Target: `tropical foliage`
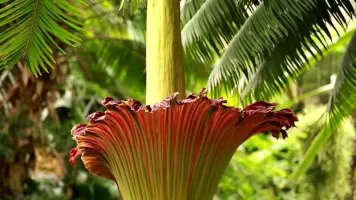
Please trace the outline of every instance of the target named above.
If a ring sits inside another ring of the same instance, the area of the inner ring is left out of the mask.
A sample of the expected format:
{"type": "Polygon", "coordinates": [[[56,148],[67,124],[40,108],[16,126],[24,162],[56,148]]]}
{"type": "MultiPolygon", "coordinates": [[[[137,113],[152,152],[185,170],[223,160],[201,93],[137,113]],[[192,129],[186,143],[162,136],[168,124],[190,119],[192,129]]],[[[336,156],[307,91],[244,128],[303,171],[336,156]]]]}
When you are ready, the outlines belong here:
{"type": "MultiPolygon", "coordinates": [[[[304,158],[290,169],[298,177],[302,177],[303,173],[317,165],[314,158],[324,154],[323,145],[335,145],[335,137],[344,120],[353,113],[356,97],[355,56],[356,52],[355,19],[354,0],[341,1],[335,0],[311,0],[303,1],[281,0],[181,0],[182,40],[185,52],[187,92],[198,90],[206,85],[212,97],[224,96],[236,104],[246,105],[255,100],[271,100],[278,98],[294,84],[311,92],[292,94],[292,101],[281,101],[281,106],[292,105],[296,108],[320,91],[333,91],[323,95],[323,100],[325,112],[314,125],[321,127],[310,132],[307,149],[299,150],[305,152],[304,158]],[[339,52],[338,57],[341,62],[336,62],[332,72],[336,75],[335,82],[315,91],[316,85],[307,86],[305,79],[309,76],[310,82],[316,82],[313,76],[306,74],[310,72],[320,74],[326,72],[317,63],[335,52],[339,52]]],[[[112,96],[119,99],[134,98],[144,101],[145,83],[145,27],[146,17],[145,2],[137,0],[125,1],[102,1],[88,0],[78,1],[14,0],[0,0],[0,66],[2,70],[0,80],[0,102],[1,112],[5,117],[0,121],[2,128],[12,123],[12,127],[16,127],[14,116],[21,119],[28,118],[29,109],[24,109],[23,114],[13,115],[14,105],[32,105],[26,101],[31,98],[36,104],[30,111],[37,114],[30,123],[38,124],[44,119],[65,122],[57,118],[53,111],[72,109],[76,120],[84,121],[86,115],[97,109],[99,103],[104,96],[112,96]],[[35,98],[30,95],[24,95],[26,91],[38,91],[35,98]],[[52,99],[43,97],[51,90],[56,98],[52,99]],[[31,77],[24,68],[39,78],[31,77]],[[45,117],[46,110],[51,118],[45,117]],[[57,102],[66,102],[64,106],[57,102]]],[[[2,134],[0,147],[9,159],[14,155],[13,135],[2,134]]],[[[66,123],[74,123],[74,116],[66,123]]],[[[44,132],[48,135],[48,129],[45,125],[44,132]]],[[[11,128],[4,132],[17,131],[11,128]]]]}
{"type": "MultiPolygon", "coordinates": [[[[311,56],[315,59],[324,54],[330,44],[327,40],[332,40],[333,31],[340,33],[345,31],[352,20],[355,16],[354,1],[285,1],[281,0],[259,1],[188,1],[182,9],[183,18],[186,22],[182,32],[183,36],[183,44],[189,49],[193,49],[195,59],[215,62],[215,66],[211,73],[207,84],[214,97],[224,94],[238,98],[244,105],[252,100],[270,99],[284,91],[293,80],[298,80],[311,66],[310,62],[311,56]],[[213,12],[213,10],[221,10],[222,12],[213,12]]],[[[338,73],[335,85],[327,107],[324,127],[307,153],[306,157],[297,170],[295,176],[300,175],[308,166],[319,150],[333,132],[354,107],[356,89],[355,84],[356,78],[353,71],[356,65],[354,46],[356,35],[355,33],[350,41],[338,73]]]]}

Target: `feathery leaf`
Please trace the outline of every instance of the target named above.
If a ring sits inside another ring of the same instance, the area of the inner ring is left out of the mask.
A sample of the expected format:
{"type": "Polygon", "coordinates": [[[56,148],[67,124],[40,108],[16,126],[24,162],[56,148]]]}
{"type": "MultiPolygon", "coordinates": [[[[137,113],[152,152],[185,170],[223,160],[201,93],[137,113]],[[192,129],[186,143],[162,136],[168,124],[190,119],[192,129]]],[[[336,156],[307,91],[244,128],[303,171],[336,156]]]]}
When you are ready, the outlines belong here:
{"type": "Polygon", "coordinates": [[[214,59],[214,55],[221,55],[222,51],[233,37],[249,16],[248,12],[253,10],[253,2],[250,0],[242,0],[238,1],[224,0],[216,1],[218,0],[209,0],[205,1],[197,0],[193,0],[188,3],[186,3],[182,10],[182,19],[185,24],[182,31],[182,40],[183,46],[187,49],[192,49],[193,57],[198,60],[203,60],[211,63],[214,59]],[[247,10],[246,8],[250,8],[252,10],[247,10]],[[195,8],[200,5],[199,9],[195,8]]]}
{"type": "Polygon", "coordinates": [[[52,55],[54,47],[63,53],[65,52],[58,44],[58,40],[66,44],[72,46],[81,40],[73,32],[76,31],[83,31],[80,27],[81,23],[76,18],[80,17],[75,6],[66,1],[56,0],[49,1],[47,0],[17,0],[15,1],[9,1],[1,2],[0,7],[0,28],[4,29],[0,34],[0,69],[9,69],[23,58],[29,70],[35,75],[41,75],[42,71],[48,72],[47,68],[52,67],[55,60],[52,55]]]}
{"type": "Polygon", "coordinates": [[[337,77],[332,93],[330,97],[328,105],[327,110],[323,119],[325,119],[325,126],[319,134],[314,140],[308,150],[303,159],[299,164],[294,173],[294,178],[298,178],[308,169],[311,164],[313,160],[325,143],[330,137],[332,133],[341,125],[344,120],[350,113],[355,107],[356,95],[356,33],[355,31],[347,48],[339,71],[337,77]]]}
{"type": "MultiPolygon", "coordinates": [[[[274,93],[279,91],[282,87],[288,76],[296,77],[306,69],[303,64],[307,59],[305,51],[306,49],[311,55],[316,56],[322,53],[316,42],[326,45],[325,39],[321,32],[323,32],[331,39],[329,28],[328,29],[327,24],[334,28],[336,23],[331,20],[334,19],[338,24],[345,25],[347,22],[344,15],[353,16],[354,12],[352,5],[347,1],[343,2],[337,1],[322,1],[310,0],[301,2],[299,1],[269,0],[267,5],[261,4],[249,18],[238,32],[230,43],[226,51],[214,69],[208,81],[208,88],[212,91],[213,95],[218,95],[222,85],[226,87],[225,89],[228,93],[232,92],[239,83],[240,79],[245,75],[249,81],[255,72],[260,68],[262,63],[270,65],[273,64],[274,69],[269,71],[273,71],[276,69],[278,73],[283,70],[283,74],[279,73],[278,76],[270,76],[270,80],[274,80],[276,86],[272,87],[274,93]],[[277,64],[282,64],[282,67],[277,64]],[[281,54],[282,49],[284,53],[281,54]]],[[[265,88],[270,86],[263,83],[259,85],[265,88]]],[[[274,95],[270,92],[267,96],[274,95]]]]}

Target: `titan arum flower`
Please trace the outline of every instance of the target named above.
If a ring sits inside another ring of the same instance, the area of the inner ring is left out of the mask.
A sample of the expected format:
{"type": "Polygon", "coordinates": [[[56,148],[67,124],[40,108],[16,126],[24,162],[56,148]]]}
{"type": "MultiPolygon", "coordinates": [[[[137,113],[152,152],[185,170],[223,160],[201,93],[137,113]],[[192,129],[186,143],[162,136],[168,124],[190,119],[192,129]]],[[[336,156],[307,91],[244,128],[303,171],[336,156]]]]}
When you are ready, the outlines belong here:
{"type": "Polygon", "coordinates": [[[116,181],[121,197],[125,200],[203,200],[212,199],[217,188],[219,181],[235,151],[242,143],[256,133],[270,132],[276,139],[281,134],[283,138],[287,137],[286,130],[294,126],[297,119],[292,110],[286,109],[274,111],[276,104],[259,101],[252,104],[243,109],[225,106],[226,100],[222,99],[212,100],[206,97],[206,88],[198,96],[190,95],[185,99],[177,100],[177,92],[163,101],[152,106],[144,105],[137,101],[131,99],[127,101],[115,100],[109,97],[105,98],[102,103],[106,108],[106,112],[97,112],[88,116],[89,124],[80,124],[73,127],[72,135],[78,146],[70,151],[70,161],[73,165],[76,158],[81,157],[86,168],[93,174],[116,181]]]}

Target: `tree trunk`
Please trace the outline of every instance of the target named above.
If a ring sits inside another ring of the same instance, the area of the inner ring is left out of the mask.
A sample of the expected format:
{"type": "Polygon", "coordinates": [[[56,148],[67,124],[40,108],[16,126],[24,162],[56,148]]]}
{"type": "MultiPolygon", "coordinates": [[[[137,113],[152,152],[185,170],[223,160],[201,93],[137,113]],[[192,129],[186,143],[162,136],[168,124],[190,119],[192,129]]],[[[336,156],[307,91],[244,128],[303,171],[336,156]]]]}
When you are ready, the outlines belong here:
{"type": "Polygon", "coordinates": [[[174,92],[180,92],[179,98],[185,97],[185,82],[183,62],[183,50],[181,41],[180,18],[180,2],[177,0],[148,0],[147,5],[147,29],[146,42],[146,71],[147,75],[146,84],[146,104],[153,104],[161,101],[174,92]]]}
{"type": "Polygon", "coordinates": [[[17,145],[24,145],[22,146],[18,146],[14,148],[15,152],[14,153],[14,161],[8,161],[3,158],[0,162],[0,197],[23,197],[25,189],[25,182],[30,179],[29,172],[32,169],[34,169],[35,161],[34,146],[29,142],[26,144],[20,144],[16,141],[17,145]]]}
{"type": "Polygon", "coordinates": [[[43,131],[41,116],[42,112],[43,104],[45,104],[54,123],[58,125],[58,117],[54,107],[55,100],[55,95],[58,85],[66,73],[64,64],[57,60],[59,54],[55,51],[54,56],[57,62],[57,66],[50,70],[50,74],[43,74],[41,77],[37,78],[30,74],[26,67],[20,63],[8,73],[17,78],[13,84],[6,77],[3,85],[8,86],[6,94],[0,102],[0,115],[3,117],[0,120],[0,125],[2,133],[7,139],[7,147],[12,149],[12,154],[10,159],[6,159],[6,152],[0,152],[0,200],[2,196],[16,197],[20,197],[24,195],[25,191],[25,182],[30,179],[30,170],[34,169],[36,158],[34,149],[45,144],[45,138],[43,131]]]}

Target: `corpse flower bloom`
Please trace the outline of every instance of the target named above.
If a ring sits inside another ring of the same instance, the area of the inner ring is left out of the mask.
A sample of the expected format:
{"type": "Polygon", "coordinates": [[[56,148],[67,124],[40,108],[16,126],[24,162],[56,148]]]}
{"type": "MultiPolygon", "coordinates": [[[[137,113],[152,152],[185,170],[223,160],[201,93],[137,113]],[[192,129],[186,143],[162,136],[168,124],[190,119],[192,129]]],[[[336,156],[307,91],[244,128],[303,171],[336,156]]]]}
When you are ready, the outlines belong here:
{"type": "Polygon", "coordinates": [[[287,137],[286,130],[294,126],[297,119],[292,110],[286,109],[274,111],[276,104],[268,103],[261,101],[252,104],[243,109],[225,106],[226,100],[222,99],[212,100],[206,97],[206,88],[198,96],[190,95],[185,100],[176,100],[177,93],[152,106],[144,105],[134,100],[122,101],[113,99],[109,97],[105,98],[102,103],[106,108],[105,113],[97,112],[88,116],[89,124],[80,124],[73,127],[72,135],[78,146],[70,151],[70,161],[73,165],[76,158],[81,157],[86,168],[93,174],[111,179],[117,183],[121,198],[127,200],[185,200],[189,199],[198,200],[212,199],[217,188],[219,181],[235,151],[243,142],[256,133],[269,132],[277,139],[281,133],[283,139],[287,137]]]}

